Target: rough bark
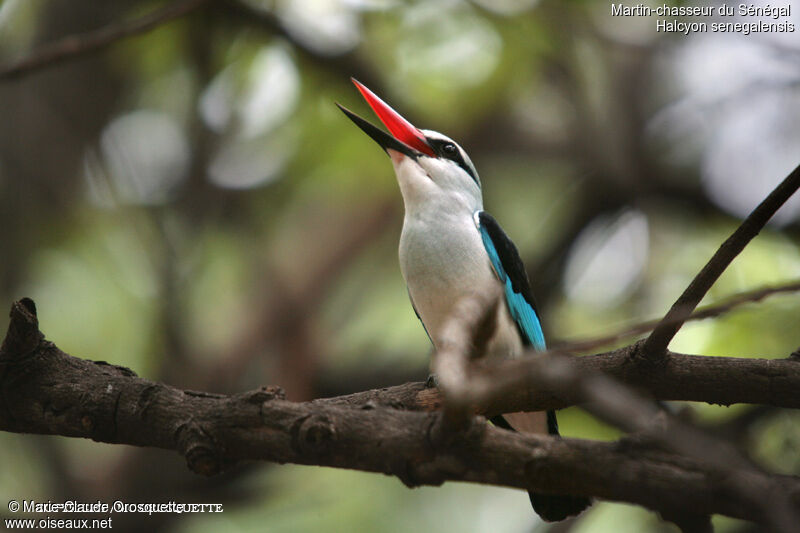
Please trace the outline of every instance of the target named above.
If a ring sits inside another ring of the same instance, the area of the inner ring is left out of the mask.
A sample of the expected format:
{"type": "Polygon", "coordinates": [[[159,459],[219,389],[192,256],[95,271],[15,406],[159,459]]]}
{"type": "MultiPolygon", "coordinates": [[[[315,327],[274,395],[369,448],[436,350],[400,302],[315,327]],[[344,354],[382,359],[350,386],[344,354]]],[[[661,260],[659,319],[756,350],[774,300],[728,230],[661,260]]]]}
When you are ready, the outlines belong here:
{"type": "MultiPolygon", "coordinates": [[[[734,464],[723,473],[718,467],[667,450],[649,437],[631,437],[612,443],[516,434],[488,425],[482,417],[473,418],[467,430],[454,434],[444,431],[440,412],[411,412],[402,408],[431,409],[438,405],[433,392],[420,383],[332,399],[301,403],[285,402],[279,388],[267,388],[230,396],[183,390],[137,377],[130,369],[68,356],[40,334],[32,300],[23,300],[13,305],[8,333],[0,352],[0,430],[82,437],[104,442],[149,446],[179,451],[193,471],[212,476],[239,461],[257,460],[348,468],[394,475],[410,486],[437,485],[447,481],[468,481],[560,493],[580,494],[639,504],[666,514],[723,514],[772,524],[772,509],[763,502],[788,501],[800,506],[800,481],[795,477],[771,475],[734,464]]],[[[625,356],[612,353],[609,359],[625,356]]]]}

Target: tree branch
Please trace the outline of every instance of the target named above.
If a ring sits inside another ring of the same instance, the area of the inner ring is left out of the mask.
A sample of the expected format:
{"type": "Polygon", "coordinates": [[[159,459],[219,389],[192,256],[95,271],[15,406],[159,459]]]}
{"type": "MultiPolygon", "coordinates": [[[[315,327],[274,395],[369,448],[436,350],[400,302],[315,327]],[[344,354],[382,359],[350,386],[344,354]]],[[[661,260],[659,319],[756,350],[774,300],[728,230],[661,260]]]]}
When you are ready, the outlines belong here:
{"type": "MultiPolygon", "coordinates": [[[[582,407],[602,420],[629,432],[636,432],[647,438],[652,438],[670,450],[708,465],[718,476],[729,480],[731,490],[747,500],[760,503],[764,515],[775,530],[790,531],[800,518],[791,501],[782,497],[766,499],[750,483],[749,476],[767,476],[743,457],[733,446],[667,414],[655,403],[622,384],[598,372],[578,372],[566,356],[550,351],[550,357],[534,356],[520,369],[526,372],[508,372],[493,376],[483,372],[471,372],[468,363],[473,353],[485,354],[485,346],[479,345],[479,339],[490,339],[493,333],[486,324],[494,324],[495,303],[501,296],[499,290],[489,294],[477,294],[456,303],[453,313],[441,331],[445,340],[439,344],[434,363],[444,396],[443,413],[443,432],[435,431],[433,437],[454,438],[469,427],[473,405],[488,404],[492,398],[504,398],[509,390],[539,390],[543,388],[572,391],[578,402],[588,402],[582,407]]],[[[701,524],[710,524],[710,515],[701,517],[684,509],[680,515],[668,512],[677,521],[693,528],[701,524]]]]}
{"type": "MultiPolygon", "coordinates": [[[[695,401],[718,405],[746,403],[788,408],[800,408],[800,365],[794,358],[768,359],[698,356],[669,352],[668,362],[655,373],[646,365],[632,358],[636,344],[619,349],[597,354],[570,358],[568,364],[580,374],[599,372],[646,394],[652,398],[665,401],[695,401]]],[[[486,398],[475,406],[476,411],[489,417],[508,412],[559,409],[581,403],[580,396],[572,389],[546,386],[532,387],[526,377],[533,367],[546,366],[553,355],[540,353],[532,357],[500,362],[486,369],[489,380],[505,383],[502,394],[497,397],[486,398]],[[521,380],[527,386],[519,387],[521,380]]],[[[438,390],[419,382],[315,401],[345,406],[358,406],[366,403],[410,410],[436,410],[442,407],[442,398],[438,390]]]]}
{"type": "Polygon", "coordinates": [[[76,35],[71,35],[53,43],[44,45],[34,51],[29,55],[0,68],[0,81],[13,79],[55,64],[100,50],[124,38],[145,33],[169,21],[182,17],[206,4],[210,0],[183,0],[166,6],[134,20],[114,23],[93,31],[76,35]]]}
{"type": "Polygon", "coordinates": [[[722,478],[717,468],[637,439],[607,443],[516,434],[476,421],[456,439],[438,440],[430,435],[441,414],[403,411],[386,407],[374,400],[385,395],[384,391],[363,392],[357,402],[354,397],[301,403],[286,402],[277,387],[230,396],[182,390],[136,377],[129,369],[70,357],[41,337],[32,301],[25,299],[13,305],[9,331],[0,351],[0,429],[7,431],[54,434],[175,450],[182,454],[193,471],[208,475],[218,473],[235,462],[252,459],[348,468],[394,475],[410,486],[437,485],[449,480],[469,481],[559,493],[584,494],[612,500],[633,502],[666,513],[722,514],[757,521],[772,521],[760,504],[742,494],[741,484],[756,488],[763,499],[788,499],[800,505],[800,480],[792,477],[769,475],[733,464],[722,478]]]}
{"type": "Polygon", "coordinates": [[[650,362],[662,362],[669,344],[671,340],[711,287],[732,261],[761,230],[782,205],[800,188],[800,166],[798,166],[754,209],[736,230],[720,247],[672,306],[668,312],[641,346],[640,355],[650,362]]]}
{"type": "MultiPolygon", "coordinates": [[[[746,472],[754,476],[768,475],[743,457],[734,446],[682,421],[662,410],[657,404],[618,382],[598,372],[587,371],[579,372],[570,363],[569,357],[552,354],[549,359],[531,358],[536,364],[526,364],[527,373],[505,372],[500,380],[493,376],[480,376],[471,383],[476,398],[504,397],[506,391],[526,387],[531,390],[547,387],[557,390],[570,390],[584,403],[582,407],[602,420],[629,432],[633,432],[646,439],[653,439],[666,449],[701,462],[716,471],[717,475],[727,478],[732,491],[739,493],[742,498],[761,503],[764,513],[775,530],[790,531],[800,518],[796,507],[791,500],[781,497],[766,499],[741,475],[746,472]]],[[[674,518],[680,522],[687,518],[685,513],[674,518]]],[[[694,524],[698,516],[689,516],[694,524]]],[[[476,403],[489,403],[485,400],[476,403]]]]}

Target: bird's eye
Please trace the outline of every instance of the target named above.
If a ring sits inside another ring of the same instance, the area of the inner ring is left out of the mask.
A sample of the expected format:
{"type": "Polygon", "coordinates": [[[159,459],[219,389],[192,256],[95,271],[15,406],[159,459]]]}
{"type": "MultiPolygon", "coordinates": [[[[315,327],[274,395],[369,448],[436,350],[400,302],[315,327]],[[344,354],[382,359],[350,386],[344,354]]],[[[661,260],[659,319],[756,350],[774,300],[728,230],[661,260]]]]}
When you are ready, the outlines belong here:
{"type": "Polygon", "coordinates": [[[447,143],[443,145],[442,149],[445,155],[453,155],[457,153],[457,149],[455,145],[452,143],[447,143]]]}

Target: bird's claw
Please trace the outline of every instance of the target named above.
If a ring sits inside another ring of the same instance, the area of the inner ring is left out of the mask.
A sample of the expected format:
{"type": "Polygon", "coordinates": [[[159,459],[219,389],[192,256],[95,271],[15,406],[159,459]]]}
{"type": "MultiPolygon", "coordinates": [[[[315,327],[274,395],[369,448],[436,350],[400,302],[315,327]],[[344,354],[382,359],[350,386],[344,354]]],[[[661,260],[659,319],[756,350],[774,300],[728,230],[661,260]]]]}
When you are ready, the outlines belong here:
{"type": "Polygon", "coordinates": [[[435,374],[431,373],[428,377],[425,383],[425,387],[428,388],[439,388],[439,383],[438,378],[435,374]]]}

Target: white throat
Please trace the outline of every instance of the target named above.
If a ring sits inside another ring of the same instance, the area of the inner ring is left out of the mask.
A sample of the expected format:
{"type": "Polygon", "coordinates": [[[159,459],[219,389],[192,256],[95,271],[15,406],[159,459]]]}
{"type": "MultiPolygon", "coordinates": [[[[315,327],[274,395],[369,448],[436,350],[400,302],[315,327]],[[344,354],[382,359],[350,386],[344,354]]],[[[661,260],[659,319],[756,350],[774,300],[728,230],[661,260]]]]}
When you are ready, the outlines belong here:
{"type": "Polygon", "coordinates": [[[466,215],[471,216],[476,211],[483,209],[481,190],[472,178],[451,162],[425,157],[414,160],[397,152],[389,151],[405,205],[406,217],[410,214],[417,216],[432,216],[436,214],[441,216],[466,215]]]}

